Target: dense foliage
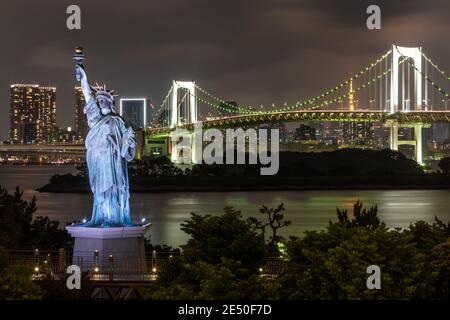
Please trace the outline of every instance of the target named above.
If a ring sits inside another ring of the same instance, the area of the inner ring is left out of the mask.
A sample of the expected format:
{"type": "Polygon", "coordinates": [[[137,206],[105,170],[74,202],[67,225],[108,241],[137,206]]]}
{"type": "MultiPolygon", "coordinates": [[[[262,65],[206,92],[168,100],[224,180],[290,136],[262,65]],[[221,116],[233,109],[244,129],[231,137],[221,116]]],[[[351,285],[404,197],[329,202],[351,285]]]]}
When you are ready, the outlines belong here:
{"type": "Polygon", "coordinates": [[[269,222],[255,223],[255,219],[243,220],[240,214],[231,208],[226,208],[225,214],[220,217],[193,215],[184,225],[184,230],[192,237],[184,247],[185,255],[169,260],[167,267],[163,269],[154,288],[145,292],[148,299],[422,299],[450,299],[450,223],[446,224],[436,218],[434,223],[419,221],[404,229],[388,229],[377,216],[377,207],[364,208],[358,200],[351,215],[345,210],[337,209],[337,222],[331,222],[324,231],[310,231],[300,238],[293,237],[287,242],[281,238],[277,240],[285,243],[286,252],[280,252],[286,269],[274,279],[260,276],[257,264],[263,265],[264,252],[271,254],[271,242],[263,243],[260,236],[255,235],[255,229],[269,222]],[[368,277],[367,268],[371,265],[378,265],[381,270],[381,290],[369,290],[366,283],[368,277]]]}
{"type": "Polygon", "coordinates": [[[444,157],[446,158],[442,158],[439,162],[438,165],[442,171],[446,173],[450,173],[450,157],[444,157]]]}
{"type": "MultiPolygon", "coordinates": [[[[418,221],[403,229],[390,229],[379,219],[377,206],[366,208],[358,200],[350,214],[347,210],[337,209],[337,220],[331,222],[323,231],[310,231],[287,240],[276,233],[280,228],[289,226],[289,221],[285,220],[283,203],[273,209],[263,206],[260,211],[261,220],[256,218],[244,219],[240,212],[230,207],[225,208],[224,214],[218,216],[191,214],[191,218],[182,224],[182,230],[191,237],[182,248],[183,254],[172,248],[147,244],[147,248],[170,251],[171,256],[159,271],[157,281],[142,293],[147,299],[443,299],[450,300],[450,223],[445,223],[436,218],[433,223],[418,221]],[[371,290],[365,285],[368,277],[367,268],[372,264],[381,268],[381,290],[371,290]],[[276,276],[267,277],[261,272],[274,253],[283,267],[276,276]]],[[[90,287],[85,276],[81,291],[66,290],[65,279],[55,280],[48,278],[32,281],[31,269],[19,263],[8,263],[6,248],[32,248],[37,245],[50,249],[66,244],[66,236],[57,224],[46,217],[33,220],[32,216],[36,209],[35,201],[25,201],[18,189],[13,195],[0,188],[0,218],[5,227],[0,239],[0,299],[84,299],[89,297],[90,287]]]]}
{"type": "MultiPolygon", "coordinates": [[[[408,175],[422,175],[423,171],[419,165],[413,160],[407,158],[400,152],[387,149],[383,150],[339,149],[339,150],[328,152],[311,152],[307,153],[297,152],[280,152],[279,157],[280,168],[276,176],[299,177],[322,176],[365,176],[369,175],[373,176],[408,175]]],[[[260,175],[259,165],[224,165],[216,164],[214,165],[195,165],[190,174],[200,176],[210,175],[217,176],[238,175],[255,176],[260,175]]]]}
{"type": "MultiPolygon", "coordinates": [[[[261,168],[259,164],[215,164],[175,165],[166,157],[155,159],[145,158],[134,161],[128,165],[131,192],[171,191],[192,190],[228,190],[279,190],[321,188],[327,189],[348,188],[450,188],[450,181],[446,173],[425,173],[422,167],[413,160],[407,158],[399,151],[387,150],[340,149],[335,151],[314,153],[290,152],[279,152],[279,171],[274,175],[261,175],[261,168]]],[[[86,164],[78,166],[79,173],[75,175],[69,174],[53,176],[48,184],[38,190],[45,192],[91,192],[86,164]]]]}
{"type": "Polygon", "coordinates": [[[5,189],[0,186],[0,224],[2,227],[2,232],[0,232],[0,246],[9,249],[24,249],[37,248],[45,250],[54,250],[71,247],[71,238],[65,230],[61,229],[58,221],[52,221],[47,217],[33,217],[36,210],[36,204],[34,196],[30,202],[23,199],[23,193],[18,187],[12,195],[5,189]]]}
{"type": "MultiPolygon", "coordinates": [[[[400,152],[387,149],[383,150],[342,149],[330,152],[311,153],[291,152],[279,152],[280,169],[276,176],[300,177],[321,176],[363,176],[370,175],[374,176],[407,175],[423,175],[423,170],[415,161],[407,158],[400,152]]],[[[166,157],[155,159],[144,158],[143,160],[135,160],[129,166],[129,175],[132,181],[136,180],[138,182],[143,178],[149,177],[154,178],[181,177],[208,177],[231,176],[260,176],[260,165],[226,164],[197,164],[190,168],[181,168],[175,165],[166,157]]],[[[87,186],[88,173],[86,164],[77,166],[79,172],[76,176],[71,174],[55,175],[49,180],[53,184],[63,183],[75,186],[87,186]]]]}

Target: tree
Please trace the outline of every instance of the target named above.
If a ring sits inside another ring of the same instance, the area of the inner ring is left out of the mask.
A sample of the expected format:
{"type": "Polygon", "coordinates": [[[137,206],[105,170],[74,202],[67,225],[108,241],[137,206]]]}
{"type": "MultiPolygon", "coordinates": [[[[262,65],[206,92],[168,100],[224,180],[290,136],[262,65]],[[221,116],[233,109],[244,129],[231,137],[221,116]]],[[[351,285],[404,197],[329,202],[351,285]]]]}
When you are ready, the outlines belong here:
{"type": "Polygon", "coordinates": [[[435,286],[434,299],[445,299],[448,301],[450,297],[450,237],[446,242],[436,245],[432,250],[428,260],[430,268],[430,273],[436,276],[434,280],[435,286]]]}
{"type": "Polygon", "coordinates": [[[13,194],[9,194],[7,190],[1,187],[0,188],[0,223],[3,227],[3,229],[0,233],[0,245],[7,249],[12,249],[10,248],[19,249],[28,248],[30,244],[30,228],[33,214],[36,210],[35,196],[31,201],[26,201],[22,199],[23,193],[18,187],[13,194]]]}
{"type": "Polygon", "coordinates": [[[7,266],[7,258],[8,252],[4,248],[0,246],[0,273],[4,272],[3,271],[7,266]]]}
{"type": "Polygon", "coordinates": [[[64,248],[68,249],[72,247],[72,237],[68,234],[66,230],[59,228],[59,221],[52,221],[47,217],[38,216],[31,225],[30,230],[30,235],[32,248],[38,248],[46,250],[57,250],[60,248],[64,248]]]}
{"type": "MultiPolygon", "coordinates": [[[[238,243],[244,251],[253,245],[262,245],[262,241],[255,236],[258,229],[248,220],[249,226],[236,231],[236,224],[241,225],[243,221],[238,211],[228,208],[223,216],[217,217],[193,215],[185,224],[185,228],[192,237],[186,247],[185,255],[169,259],[152,288],[145,291],[145,297],[153,299],[340,299],[450,299],[450,223],[445,223],[437,219],[431,224],[419,221],[404,229],[389,229],[378,219],[376,206],[366,209],[359,200],[354,206],[354,216],[351,220],[345,210],[337,210],[338,222],[329,224],[325,230],[317,231],[307,231],[302,238],[291,237],[287,244],[287,258],[284,272],[272,281],[261,277],[252,265],[240,263],[241,253],[234,244],[238,243]],[[382,290],[369,290],[366,285],[368,276],[367,267],[371,265],[378,265],[382,271],[382,290]],[[247,243],[249,233],[258,241],[247,243]]],[[[259,221],[260,231],[264,224],[259,221]]]]}
{"type": "Polygon", "coordinates": [[[30,202],[23,199],[23,193],[18,187],[13,194],[9,194],[6,189],[0,188],[0,225],[5,226],[0,235],[0,245],[6,249],[24,249],[37,248],[51,250],[57,249],[63,247],[68,248],[72,246],[71,239],[66,230],[59,229],[59,222],[55,221],[51,221],[48,217],[37,217],[33,222],[33,215],[36,210],[36,202],[34,196],[30,202]]]}
{"type": "Polygon", "coordinates": [[[266,215],[268,222],[264,223],[252,217],[248,219],[249,223],[253,224],[255,228],[261,230],[261,235],[264,242],[265,242],[265,237],[266,227],[270,227],[272,234],[270,238],[269,247],[274,248],[276,243],[283,238],[277,234],[279,228],[280,229],[289,226],[292,222],[288,220],[284,220],[284,216],[283,212],[285,211],[284,204],[282,203],[275,208],[268,208],[267,206],[263,205],[261,209],[258,211],[262,214],[266,215]]]}
{"type": "Polygon", "coordinates": [[[250,299],[254,300],[271,299],[276,284],[269,280],[262,278],[258,274],[253,274],[247,277],[242,277],[242,274],[246,272],[239,263],[230,259],[222,258],[219,264],[210,264],[200,260],[192,263],[187,262],[184,257],[178,257],[170,260],[170,261],[152,288],[144,291],[144,297],[148,299],[165,300],[181,299],[222,300],[231,300],[250,299]]]}
{"type": "Polygon", "coordinates": [[[266,228],[268,224],[260,221],[257,218],[253,217],[249,217],[247,220],[249,223],[253,225],[255,229],[260,230],[261,234],[261,239],[263,244],[265,245],[265,240],[266,228]]]}
{"type": "Polygon", "coordinates": [[[443,172],[448,173],[450,172],[450,157],[444,157],[446,158],[442,158],[439,162],[438,165],[443,172]]]}
{"type": "Polygon", "coordinates": [[[242,213],[231,207],[226,207],[222,216],[199,215],[191,212],[191,218],[182,224],[181,230],[191,236],[186,245],[182,246],[184,252],[184,256],[190,261],[201,260],[212,264],[216,264],[220,262],[222,258],[227,258],[240,262],[243,267],[257,270],[256,269],[266,253],[265,247],[262,243],[252,224],[242,218],[242,213]]]}
{"type": "Polygon", "coordinates": [[[444,299],[449,299],[450,255],[450,246],[448,240],[450,236],[450,226],[437,219],[433,224],[419,221],[404,229],[389,229],[377,218],[376,207],[364,211],[359,200],[354,206],[356,214],[354,219],[349,219],[346,212],[337,209],[338,222],[329,224],[325,231],[307,231],[304,237],[288,242],[288,260],[286,272],[279,277],[276,297],[280,299],[444,299]],[[382,290],[368,290],[366,286],[367,275],[366,270],[369,265],[378,265],[382,271],[382,290]]]}
{"type": "Polygon", "coordinates": [[[56,279],[52,276],[48,276],[41,279],[34,281],[39,286],[41,294],[43,300],[87,300],[90,298],[93,287],[92,283],[89,280],[87,273],[83,272],[81,275],[81,289],[68,290],[66,282],[69,275],[65,275],[64,277],[56,279]]]}
{"type": "Polygon", "coordinates": [[[32,270],[28,266],[22,265],[13,265],[7,267],[0,275],[0,300],[34,300],[42,298],[40,289],[36,282],[32,280],[32,270]]]}
{"type": "MultiPolygon", "coordinates": [[[[347,227],[365,227],[371,230],[373,230],[383,225],[380,221],[377,215],[378,209],[376,205],[369,208],[363,208],[363,203],[358,200],[353,206],[353,219],[349,220],[347,209],[339,210],[341,209],[337,208],[337,214],[339,223],[347,227]]],[[[331,220],[329,224],[333,224],[331,220]]]]}

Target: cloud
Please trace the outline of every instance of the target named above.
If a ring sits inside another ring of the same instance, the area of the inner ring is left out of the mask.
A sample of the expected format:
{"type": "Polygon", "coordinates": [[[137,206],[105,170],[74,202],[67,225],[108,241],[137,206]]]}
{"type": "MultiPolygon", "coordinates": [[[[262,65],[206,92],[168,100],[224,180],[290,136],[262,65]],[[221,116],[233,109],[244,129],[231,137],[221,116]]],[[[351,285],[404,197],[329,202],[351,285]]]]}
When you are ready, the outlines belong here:
{"type": "MultiPolygon", "coordinates": [[[[106,83],[121,95],[148,96],[158,106],[171,84],[171,80],[183,78],[195,79],[199,85],[220,96],[255,105],[298,100],[318,93],[332,86],[388,50],[393,42],[405,45],[419,45],[446,69],[450,69],[448,62],[450,47],[445,37],[450,27],[448,16],[450,2],[443,0],[376,1],[382,12],[382,30],[370,31],[365,28],[366,8],[374,1],[358,0],[243,0],[227,1],[195,0],[168,0],[98,1],[77,0],[82,12],[82,31],[68,31],[65,26],[66,8],[72,1],[37,0],[33,2],[19,0],[0,3],[0,36],[5,46],[0,64],[0,113],[7,115],[9,107],[8,85],[12,82],[40,81],[57,85],[57,122],[65,126],[73,125],[74,81],[72,54],[73,46],[80,44],[85,47],[88,74],[91,80],[106,83]]],[[[6,138],[9,117],[2,116],[0,122],[0,137],[6,138]]]]}

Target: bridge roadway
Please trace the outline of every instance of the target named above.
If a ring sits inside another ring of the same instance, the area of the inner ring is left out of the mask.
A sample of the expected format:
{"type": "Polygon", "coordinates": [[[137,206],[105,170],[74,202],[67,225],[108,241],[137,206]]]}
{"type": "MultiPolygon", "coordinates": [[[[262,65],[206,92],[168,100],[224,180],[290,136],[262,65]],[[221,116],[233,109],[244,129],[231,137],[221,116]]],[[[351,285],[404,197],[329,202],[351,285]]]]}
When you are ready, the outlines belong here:
{"type": "MultiPolygon", "coordinates": [[[[304,121],[319,122],[376,122],[387,123],[391,121],[401,124],[420,124],[443,123],[450,123],[450,111],[422,111],[400,112],[392,114],[386,111],[368,111],[360,110],[356,111],[342,110],[301,110],[297,111],[293,111],[264,114],[260,114],[240,115],[202,121],[202,126],[204,129],[211,128],[222,128],[254,125],[268,123],[291,122],[300,122],[304,121]]],[[[170,128],[148,128],[146,133],[150,135],[160,135],[170,133],[170,128]]],[[[182,124],[179,128],[185,128],[189,130],[194,130],[194,124],[182,124]]]]}
{"type": "Polygon", "coordinates": [[[23,144],[0,144],[0,153],[4,154],[17,155],[43,154],[50,155],[59,155],[57,154],[80,156],[84,156],[86,151],[85,146],[83,145],[45,145],[23,144]]]}
{"type": "MultiPolygon", "coordinates": [[[[387,123],[392,122],[405,125],[440,123],[450,123],[450,111],[422,111],[402,112],[391,114],[385,111],[368,111],[360,110],[356,111],[342,110],[302,110],[298,111],[283,112],[268,114],[258,114],[231,116],[219,119],[210,119],[202,122],[202,129],[213,128],[225,128],[254,125],[268,123],[313,121],[314,122],[327,121],[334,122],[376,122],[387,123]]],[[[0,154],[21,155],[39,154],[56,155],[60,154],[65,155],[84,156],[86,151],[85,145],[43,145],[21,144],[0,144],[0,154]]],[[[151,136],[166,135],[170,132],[170,128],[147,128],[146,133],[151,136]]],[[[194,130],[194,124],[184,124],[179,127],[190,130],[194,130]]]]}

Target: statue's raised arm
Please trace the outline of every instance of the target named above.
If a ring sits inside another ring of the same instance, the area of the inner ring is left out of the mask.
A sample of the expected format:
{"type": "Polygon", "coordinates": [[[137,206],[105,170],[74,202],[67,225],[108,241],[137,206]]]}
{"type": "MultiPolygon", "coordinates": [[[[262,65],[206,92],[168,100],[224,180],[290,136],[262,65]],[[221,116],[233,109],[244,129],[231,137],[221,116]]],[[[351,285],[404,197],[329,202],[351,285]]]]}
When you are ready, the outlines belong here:
{"type": "Polygon", "coordinates": [[[76,66],[76,74],[80,76],[80,83],[84,97],[86,102],[89,102],[93,97],[91,90],[91,88],[88,81],[86,71],[85,71],[83,66],[78,64],[76,66]]]}
{"type": "Polygon", "coordinates": [[[76,77],[77,81],[80,81],[83,94],[87,103],[93,98],[90,85],[89,84],[87,77],[87,75],[84,69],[83,61],[85,60],[85,56],[83,52],[83,47],[79,46],[78,45],[75,49],[73,57],[75,63],[76,71],[76,77]]]}

